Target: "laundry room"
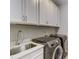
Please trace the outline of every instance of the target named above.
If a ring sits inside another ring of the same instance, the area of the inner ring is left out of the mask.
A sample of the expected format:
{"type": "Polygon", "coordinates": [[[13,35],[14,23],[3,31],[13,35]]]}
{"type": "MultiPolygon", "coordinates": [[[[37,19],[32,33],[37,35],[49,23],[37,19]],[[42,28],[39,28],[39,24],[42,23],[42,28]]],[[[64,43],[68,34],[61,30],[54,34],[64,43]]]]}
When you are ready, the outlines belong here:
{"type": "Polygon", "coordinates": [[[10,59],[68,59],[68,0],[10,0],[10,59]]]}

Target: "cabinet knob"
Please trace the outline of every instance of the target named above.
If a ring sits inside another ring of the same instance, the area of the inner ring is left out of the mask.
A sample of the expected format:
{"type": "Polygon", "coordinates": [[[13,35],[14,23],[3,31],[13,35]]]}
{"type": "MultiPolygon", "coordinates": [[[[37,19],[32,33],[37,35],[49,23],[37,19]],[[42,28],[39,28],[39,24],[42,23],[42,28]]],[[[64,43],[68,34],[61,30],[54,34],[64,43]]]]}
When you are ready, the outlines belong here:
{"type": "Polygon", "coordinates": [[[48,21],[46,21],[46,24],[48,24],[48,21]]]}
{"type": "Polygon", "coordinates": [[[27,16],[23,16],[23,21],[27,21],[27,16]]]}
{"type": "Polygon", "coordinates": [[[56,25],[58,25],[57,23],[56,25]]]}

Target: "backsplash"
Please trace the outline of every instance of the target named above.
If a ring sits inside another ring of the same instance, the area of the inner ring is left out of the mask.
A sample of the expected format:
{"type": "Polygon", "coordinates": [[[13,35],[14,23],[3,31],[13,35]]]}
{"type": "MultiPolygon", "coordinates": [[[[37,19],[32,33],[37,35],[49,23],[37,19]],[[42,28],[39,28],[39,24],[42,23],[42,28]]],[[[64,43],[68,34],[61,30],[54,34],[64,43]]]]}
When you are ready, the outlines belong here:
{"type": "Polygon", "coordinates": [[[18,25],[10,25],[10,42],[11,40],[10,46],[11,46],[15,45],[17,37],[17,34],[20,29],[23,33],[25,41],[29,41],[34,38],[40,37],[46,35],[52,34],[56,34],[58,30],[58,28],[52,27],[53,28],[49,27],[42,27],[32,26],[18,25]]]}

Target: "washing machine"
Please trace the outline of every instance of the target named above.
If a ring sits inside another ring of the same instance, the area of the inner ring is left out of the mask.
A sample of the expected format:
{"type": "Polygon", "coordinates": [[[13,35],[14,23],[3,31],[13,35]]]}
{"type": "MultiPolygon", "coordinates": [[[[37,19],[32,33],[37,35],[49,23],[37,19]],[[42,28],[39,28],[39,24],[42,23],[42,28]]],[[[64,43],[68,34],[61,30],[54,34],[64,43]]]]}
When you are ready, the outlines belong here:
{"type": "Polygon", "coordinates": [[[60,38],[52,37],[53,38],[46,36],[44,37],[43,37],[32,39],[32,41],[36,43],[43,44],[44,46],[44,59],[62,59],[63,51],[62,47],[61,46],[61,41],[58,39],[60,38]]]}
{"type": "Polygon", "coordinates": [[[52,38],[54,37],[59,38],[60,42],[61,40],[61,44],[63,51],[63,59],[65,59],[65,58],[68,54],[68,42],[67,35],[59,34],[54,34],[56,35],[51,34],[51,35],[48,36],[52,38]]]}

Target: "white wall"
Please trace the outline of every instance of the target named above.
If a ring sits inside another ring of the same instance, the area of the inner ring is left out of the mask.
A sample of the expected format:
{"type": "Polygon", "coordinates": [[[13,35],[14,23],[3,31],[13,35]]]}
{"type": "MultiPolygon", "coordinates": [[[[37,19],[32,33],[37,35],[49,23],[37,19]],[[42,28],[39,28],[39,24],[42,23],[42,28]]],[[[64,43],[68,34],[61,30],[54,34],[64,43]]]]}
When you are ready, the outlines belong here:
{"type": "Polygon", "coordinates": [[[55,34],[57,32],[57,28],[52,27],[54,28],[45,27],[41,27],[31,26],[17,25],[10,25],[10,42],[11,40],[10,45],[11,46],[15,45],[17,38],[17,34],[20,29],[22,32],[23,32],[25,41],[31,40],[31,39],[43,36],[46,34],[47,35],[51,34],[55,34]]]}
{"type": "Polygon", "coordinates": [[[68,4],[64,4],[66,5],[62,5],[58,8],[60,8],[60,24],[61,26],[58,32],[59,34],[63,34],[67,35],[68,33],[68,4]]]}

